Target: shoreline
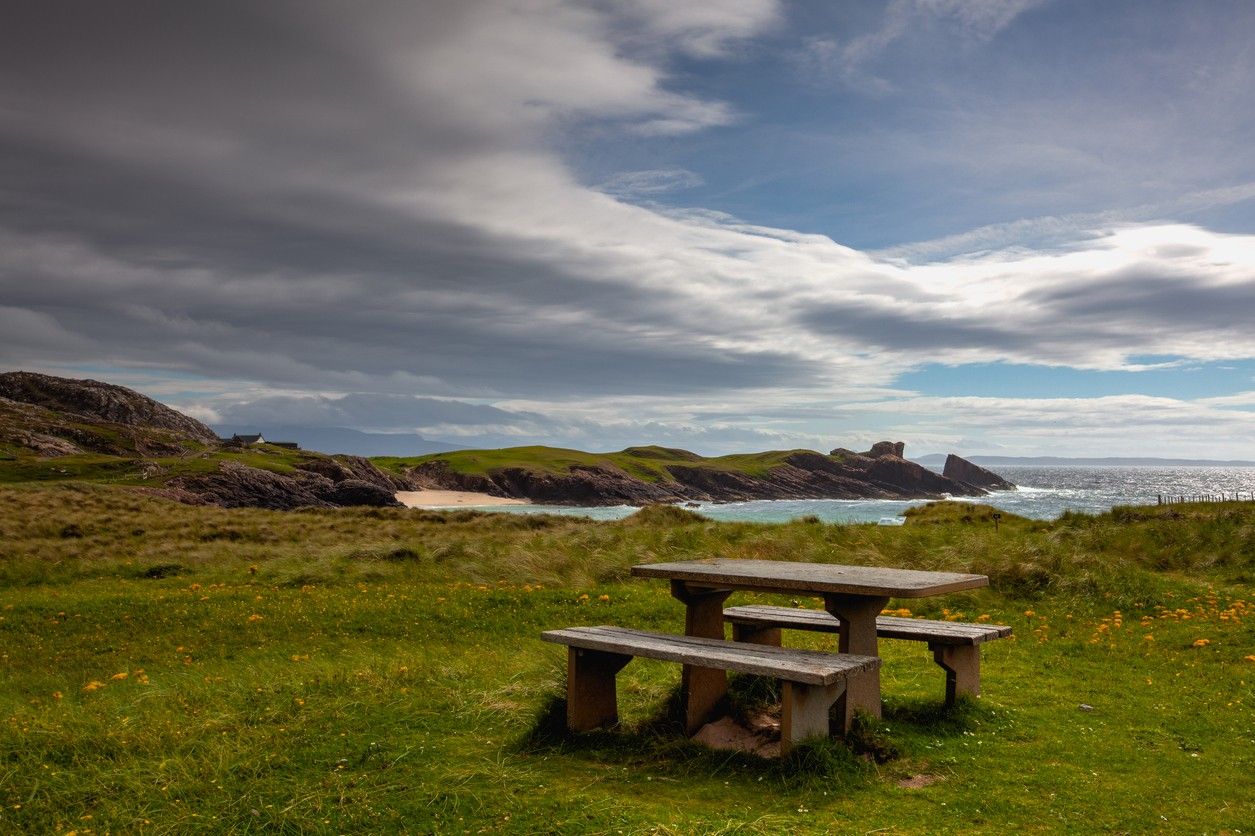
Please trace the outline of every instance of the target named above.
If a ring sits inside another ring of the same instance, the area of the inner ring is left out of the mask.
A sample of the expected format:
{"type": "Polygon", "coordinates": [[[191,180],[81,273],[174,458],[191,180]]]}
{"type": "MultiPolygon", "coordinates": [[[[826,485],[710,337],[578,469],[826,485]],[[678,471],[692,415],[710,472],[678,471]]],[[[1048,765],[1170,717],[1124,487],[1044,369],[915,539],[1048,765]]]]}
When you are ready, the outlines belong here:
{"type": "Polygon", "coordinates": [[[524,505],[533,504],[524,500],[495,496],[484,493],[460,491],[436,490],[396,491],[396,499],[408,508],[431,508],[524,505]]]}

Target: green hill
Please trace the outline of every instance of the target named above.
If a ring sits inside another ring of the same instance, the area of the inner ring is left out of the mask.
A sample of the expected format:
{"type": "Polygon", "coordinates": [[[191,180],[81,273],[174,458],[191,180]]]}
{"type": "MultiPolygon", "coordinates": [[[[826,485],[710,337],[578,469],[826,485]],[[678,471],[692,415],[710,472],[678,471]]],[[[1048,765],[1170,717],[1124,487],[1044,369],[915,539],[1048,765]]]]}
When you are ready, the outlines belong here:
{"type": "Polygon", "coordinates": [[[681,449],[652,446],[630,447],[618,452],[592,453],[571,449],[542,446],[525,446],[487,450],[461,450],[408,458],[376,457],[372,460],[382,468],[398,473],[434,462],[445,462],[451,470],[459,474],[485,476],[507,469],[520,469],[555,475],[570,475],[575,468],[613,467],[648,483],[675,482],[675,477],[669,467],[693,467],[757,477],[785,464],[793,454],[814,452],[803,450],[779,451],[706,457],[681,449]]]}

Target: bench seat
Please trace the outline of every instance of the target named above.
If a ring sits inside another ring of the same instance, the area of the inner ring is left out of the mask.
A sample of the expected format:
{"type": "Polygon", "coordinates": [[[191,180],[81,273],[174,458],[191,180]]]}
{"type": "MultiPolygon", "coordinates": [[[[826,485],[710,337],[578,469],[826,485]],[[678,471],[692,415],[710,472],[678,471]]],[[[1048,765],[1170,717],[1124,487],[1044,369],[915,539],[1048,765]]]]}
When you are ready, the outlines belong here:
{"type": "Polygon", "coordinates": [[[829,734],[829,709],[843,692],[849,679],[878,669],[881,660],[875,657],[790,649],[761,644],[730,642],[724,640],[661,633],[611,626],[588,626],[546,631],[541,639],[568,646],[568,727],[575,732],[611,725],[618,721],[615,674],[634,657],[671,661],[698,667],[777,677],[783,684],[782,748],[786,749],[806,737],[829,734]]]}
{"type": "MultiPolygon", "coordinates": [[[[947,672],[946,703],[953,704],[959,694],[975,696],[980,693],[979,674],[980,655],[979,644],[1012,635],[1011,626],[943,621],[887,616],[879,616],[877,622],[877,637],[925,642],[933,652],[935,661],[947,672]]],[[[841,623],[837,617],[825,611],[762,605],[749,605],[726,608],[723,612],[724,618],[733,625],[733,637],[735,641],[777,646],[781,644],[780,629],[795,629],[833,633],[839,633],[841,623]]]]}

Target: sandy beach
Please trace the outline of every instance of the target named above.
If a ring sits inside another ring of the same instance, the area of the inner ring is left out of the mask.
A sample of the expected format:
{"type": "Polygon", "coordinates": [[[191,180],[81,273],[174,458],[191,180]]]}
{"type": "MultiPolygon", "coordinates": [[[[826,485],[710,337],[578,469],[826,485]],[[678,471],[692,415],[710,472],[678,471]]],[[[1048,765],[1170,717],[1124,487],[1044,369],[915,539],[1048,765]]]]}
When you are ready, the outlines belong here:
{"type": "Polygon", "coordinates": [[[441,490],[420,490],[418,491],[401,491],[396,493],[397,500],[407,507],[415,508],[473,506],[516,505],[530,504],[524,500],[493,496],[485,493],[441,490]]]}

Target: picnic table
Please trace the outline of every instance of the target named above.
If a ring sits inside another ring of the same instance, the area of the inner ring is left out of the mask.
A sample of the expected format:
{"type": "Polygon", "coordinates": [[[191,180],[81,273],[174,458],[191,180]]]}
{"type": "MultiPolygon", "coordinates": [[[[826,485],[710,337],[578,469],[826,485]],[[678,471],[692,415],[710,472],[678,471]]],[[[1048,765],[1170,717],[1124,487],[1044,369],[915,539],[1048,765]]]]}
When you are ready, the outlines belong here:
{"type": "MultiPolygon", "coordinates": [[[[685,635],[719,640],[724,638],[724,602],[734,590],[823,597],[825,609],[839,620],[838,651],[843,654],[878,657],[877,618],[891,597],[912,598],[929,596],[988,586],[987,575],[782,561],[714,558],[633,566],[634,576],[667,579],[671,584],[671,595],[686,605],[685,635]]],[[[727,691],[727,671],[685,663],[682,676],[682,691],[686,706],[686,723],[691,733],[701,726],[727,691]]],[[[856,709],[881,717],[880,672],[876,669],[851,681],[837,703],[847,725],[856,709]]]]}

